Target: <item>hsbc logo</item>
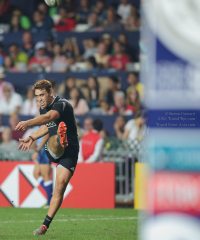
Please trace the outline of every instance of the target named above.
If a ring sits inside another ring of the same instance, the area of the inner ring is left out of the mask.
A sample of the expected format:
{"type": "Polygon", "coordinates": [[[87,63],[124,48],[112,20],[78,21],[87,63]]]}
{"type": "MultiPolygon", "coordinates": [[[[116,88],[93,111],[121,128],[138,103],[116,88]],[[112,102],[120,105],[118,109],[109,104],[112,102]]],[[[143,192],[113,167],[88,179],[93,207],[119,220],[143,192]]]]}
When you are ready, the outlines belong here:
{"type": "MultiPolygon", "coordinates": [[[[47,200],[46,193],[42,187],[40,186],[38,181],[34,178],[33,174],[34,168],[34,164],[18,164],[11,169],[0,181],[0,206],[11,206],[25,208],[39,208],[46,204],[47,200]]],[[[66,190],[64,194],[64,200],[68,195],[72,190],[73,188],[71,184],[69,183],[66,190]]],[[[52,165],[53,181],[55,186],[56,172],[56,166],[52,165]]]]}
{"type": "Polygon", "coordinates": [[[48,123],[45,125],[49,128],[54,127],[56,127],[56,125],[54,121],[52,121],[48,123]]]}

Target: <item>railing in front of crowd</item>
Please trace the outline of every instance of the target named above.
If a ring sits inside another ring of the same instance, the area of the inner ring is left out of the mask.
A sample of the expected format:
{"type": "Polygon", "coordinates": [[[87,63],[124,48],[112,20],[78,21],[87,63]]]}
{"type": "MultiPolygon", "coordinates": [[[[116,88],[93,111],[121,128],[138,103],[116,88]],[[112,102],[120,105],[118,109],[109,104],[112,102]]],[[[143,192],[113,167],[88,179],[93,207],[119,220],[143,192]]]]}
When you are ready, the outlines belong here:
{"type": "Polygon", "coordinates": [[[142,162],[143,156],[143,152],[144,148],[142,142],[137,140],[126,140],[118,139],[114,137],[110,137],[110,138],[105,139],[105,148],[103,152],[103,158],[104,162],[115,162],[116,164],[116,202],[121,203],[125,203],[127,202],[132,203],[134,200],[134,166],[135,162],[142,162]]]}

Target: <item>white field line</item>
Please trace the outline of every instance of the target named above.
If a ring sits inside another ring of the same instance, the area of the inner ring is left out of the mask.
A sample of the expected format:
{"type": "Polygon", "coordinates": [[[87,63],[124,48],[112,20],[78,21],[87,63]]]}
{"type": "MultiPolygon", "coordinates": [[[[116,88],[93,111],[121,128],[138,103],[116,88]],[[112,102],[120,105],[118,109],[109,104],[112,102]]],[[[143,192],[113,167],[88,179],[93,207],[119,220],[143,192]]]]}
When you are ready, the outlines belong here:
{"type": "MultiPolygon", "coordinates": [[[[82,219],[56,219],[52,221],[55,222],[63,222],[78,221],[102,221],[117,220],[134,220],[139,218],[137,217],[119,217],[117,218],[98,218],[82,219]]],[[[29,223],[40,222],[43,220],[28,220],[26,221],[0,221],[0,224],[7,223],[29,223]]]]}

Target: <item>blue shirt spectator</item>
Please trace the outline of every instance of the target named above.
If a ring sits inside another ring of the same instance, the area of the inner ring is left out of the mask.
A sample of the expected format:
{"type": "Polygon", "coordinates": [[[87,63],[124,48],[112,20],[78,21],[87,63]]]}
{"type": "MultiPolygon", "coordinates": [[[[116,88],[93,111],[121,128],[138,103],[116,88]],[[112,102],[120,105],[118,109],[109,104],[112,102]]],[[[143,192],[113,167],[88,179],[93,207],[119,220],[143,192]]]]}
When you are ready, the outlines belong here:
{"type": "Polygon", "coordinates": [[[77,23],[83,24],[87,24],[87,22],[88,18],[91,13],[91,11],[89,7],[89,3],[88,0],[81,0],[80,4],[81,6],[76,15],[76,19],[77,23]]]}

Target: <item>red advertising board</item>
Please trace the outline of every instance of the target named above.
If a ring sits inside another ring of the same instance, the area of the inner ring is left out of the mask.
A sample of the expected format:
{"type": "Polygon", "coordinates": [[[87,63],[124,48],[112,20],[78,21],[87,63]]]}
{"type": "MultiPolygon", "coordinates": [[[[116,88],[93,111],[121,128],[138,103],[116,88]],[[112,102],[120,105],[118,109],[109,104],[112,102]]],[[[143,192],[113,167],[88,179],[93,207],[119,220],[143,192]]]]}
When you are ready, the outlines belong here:
{"type": "Polygon", "coordinates": [[[148,202],[149,206],[148,208],[150,211],[153,210],[153,213],[170,212],[181,212],[196,215],[200,215],[200,175],[196,173],[186,172],[167,172],[154,172],[154,174],[150,175],[149,182],[149,193],[148,202]]]}
{"type": "MultiPolygon", "coordinates": [[[[115,208],[115,167],[114,163],[98,163],[86,164],[82,163],[77,165],[76,170],[65,192],[62,207],[73,208],[115,208]]],[[[25,207],[40,207],[46,203],[46,198],[44,190],[41,187],[38,182],[33,176],[34,164],[29,162],[18,162],[0,161],[0,207],[6,206],[25,207]]],[[[52,164],[53,178],[55,182],[56,166],[52,164]]]]}

